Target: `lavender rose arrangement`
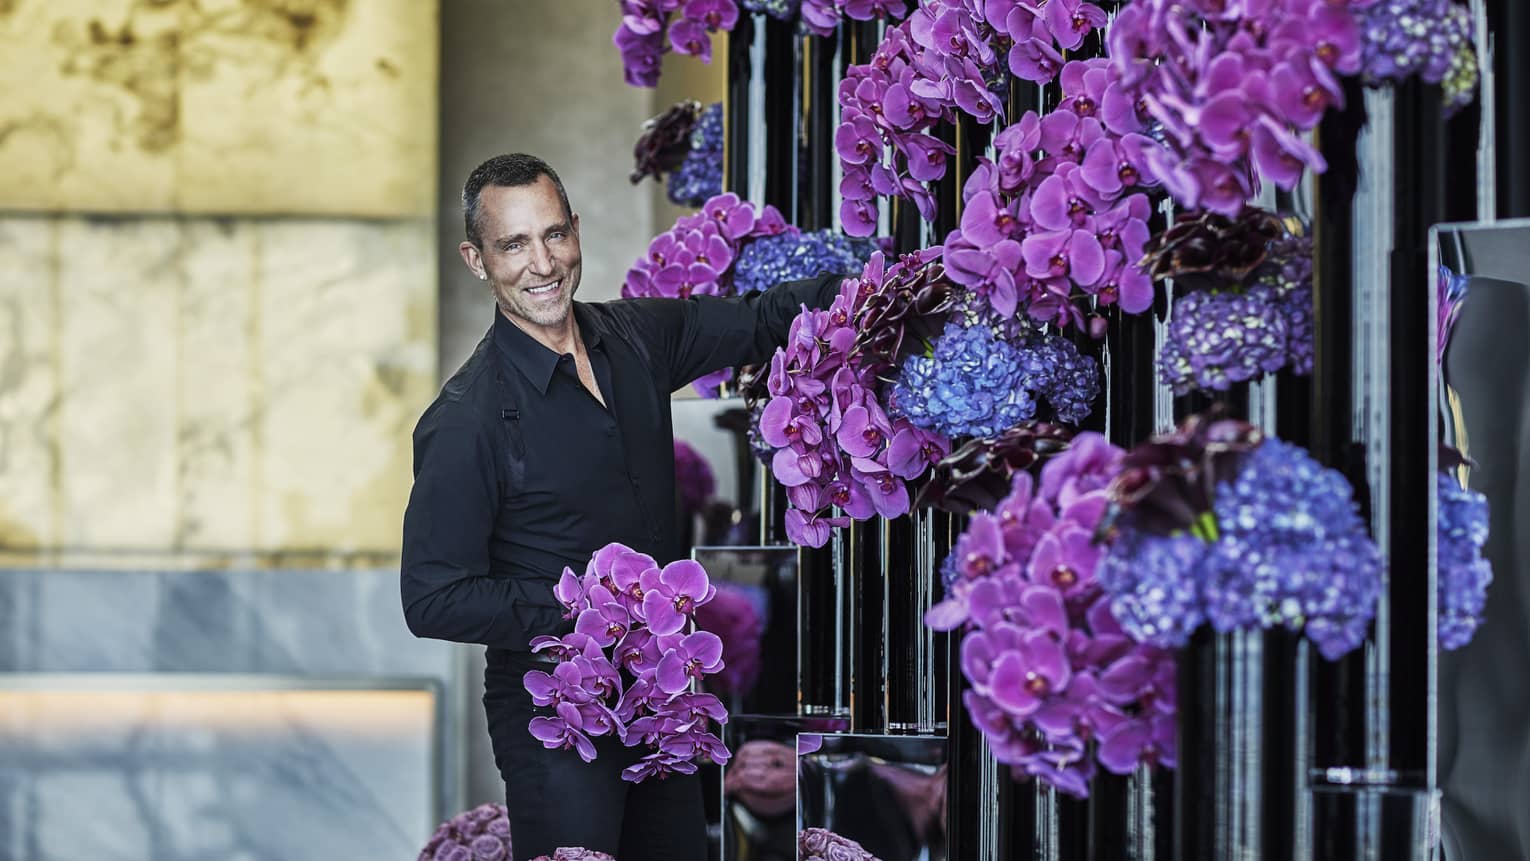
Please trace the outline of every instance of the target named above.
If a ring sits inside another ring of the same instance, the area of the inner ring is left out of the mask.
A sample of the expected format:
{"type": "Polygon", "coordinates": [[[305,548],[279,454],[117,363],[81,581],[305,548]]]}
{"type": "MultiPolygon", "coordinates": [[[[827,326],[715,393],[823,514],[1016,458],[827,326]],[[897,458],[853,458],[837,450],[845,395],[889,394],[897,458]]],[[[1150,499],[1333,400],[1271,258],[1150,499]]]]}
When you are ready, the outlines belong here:
{"type": "Polygon", "coordinates": [[[607,853],[580,848],[563,847],[556,849],[552,855],[544,855],[531,859],[531,861],[616,861],[615,857],[607,853]]]}
{"type": "Polygon", "coordinates": [[[862,847],[859,843],[822,828],[807,828],[798,833],[798,861],[880,861],[876,857],[862,847]]]}
{"type": "Polygon", "coordinates": [[[1115,617],[1097,572],[1105,550],[1094,539],[1109,506],[1108,490],[1126,454],[1096,433],[1082,433],[1041,469],[1039,481],[1024,469],[1013,473],[1010,492],[989,511],[975,513],[942,567],[947,597],[927,613],[926,624],[938,630],[961,630],[961,668],[971,687],[963,696],[968,712],[1001,763],[1077,797],[1086,797],[1097,763],[1113,773],[1128,774],[1141,764],[1175,766],[1175,665],[1170,650],[1132,640],[1115,617]]]}
{"type": "Polygon", "coordinates": [[[417,857],[417,861],[509,861],[511,854],[511,841],[508,815],[504,804],[487,803],[457,814],[439,825],[417,857]]]}
{"type": "Polygon", "coordinates": [[[597,757],[592,737],[617,736],[626,747],[646,746],[653,751],[623,771],[622,778],[634,782],[672,773],[694,773],[698,756],[722,765],[730,754],[709,728],[711,721],[727,722],[727,711],[715,695],[690,691],[693,682],[723,669],[722,642],[715,634],[694,628],[695,612],[717,594],[702,566],[688,559],[660,567],[653,558],[614,542],[595,552],[582,577],[566,567],[554,593],[576,627],[564,637],[541,636],[531,641],[532,650],[553,656],[559,662],[551,672],[529,671],[523,680],[536,705],[553,709],[553,715],[534,717],[527,728],[548,749],[571,748],[587,763],[597,757]]]}

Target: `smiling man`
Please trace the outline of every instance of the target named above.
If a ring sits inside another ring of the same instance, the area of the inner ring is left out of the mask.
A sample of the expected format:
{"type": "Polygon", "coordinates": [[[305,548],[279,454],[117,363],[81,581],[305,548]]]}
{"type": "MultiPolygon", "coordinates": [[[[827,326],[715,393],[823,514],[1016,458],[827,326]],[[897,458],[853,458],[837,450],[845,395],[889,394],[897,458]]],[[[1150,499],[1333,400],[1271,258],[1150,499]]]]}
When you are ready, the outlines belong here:
{"type": "Polygon", "coordinates": [[[580,223],[555,172],[538,157],[517,154],[494,157],[473,171],[462,192],[467,238],[459,247],[464,263],[490,287],[498,309],[488,333],[419,421],[414,433],[414,484],[404,519],[401,581],[404,616],[414,635],[488,646],[484,701],[497,764],[504,779],[516,859],[531,858],[568,845],[614,853],[622,861],[703,861],[707,856],[701,790],[695,775],[627,784],[619,774],[643,753],[607,736],[597,740],[598,759],[586,765],[572,749],[545,750],[526,728],[537,710],[521,682],[526,671],[547,668],[545,659],[528,651],[531,638],[570,631],[552,590],[565,565],[580,571],[597,548],[616,540],[666,563],[687,553],[676,530],[670,394],[700,376],[722,368],[763,361],[783,341],[800,306],[826,307],[837,293],[840,275],[782,285],[744,298],[641,299],[594,303],[574,302],[581,275],[580,223]]]}

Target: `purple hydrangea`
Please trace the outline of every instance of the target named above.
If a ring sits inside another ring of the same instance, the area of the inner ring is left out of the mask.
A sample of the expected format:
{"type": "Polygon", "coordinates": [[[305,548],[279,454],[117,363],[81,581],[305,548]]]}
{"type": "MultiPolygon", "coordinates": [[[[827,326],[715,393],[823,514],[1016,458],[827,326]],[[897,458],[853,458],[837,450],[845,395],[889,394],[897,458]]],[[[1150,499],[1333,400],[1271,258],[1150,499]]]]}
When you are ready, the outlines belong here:
{"type": "Polygon", "coordinates": [[[1140,641],[1178,648],[1204,620],[1220,631],[1279,626],[1302,631],[1330,661],[1358,647],[1363,642],[1381,590],[1382,559],[1360,516],[1348,481],[1335,470],[1324,468],[1300,448],[1269,437],[1244,458],[1235,475],[1215,486],[1211,511],[1197,513],[1191,530],[1163,535],[1141,528],[1128,510],[1117,523],[1116,537],[1101,568],[1101,581],[1124,628],[1140,641]]]}
{"type": "Polygon", "coordinates": [[[1166,648],[1183,647],[1193,631],[1205,621],[1204,603],[1196,580],[1186,573],[1197,571],[1206,551],[1205,542],[1189,534],[1161,535],[1122,524],[1119,535],[1098,569],[1099,582],[1110,595],[1111,609],[1123,626],[1136,640],[1166,648]]]}
{"type": "Polygon", "coordinates": [[[1158,362],[1159,379],[1179,396],[1195,389],[1225,391],[1234,384],[1256,378],[1279,369],[1287,362],[1288,322],[1275,303],[1275,292],[1261,284],[1244,291],[1194,291],[1174,301],[1168,331],[1158,362]]]}
{"type": "Polygon", "coordinates": [[[1488,587],[1492,580],[1492,564],[1482,555],[1489,529],[1488,502],[1482,494],[1465,488],[1449,474],[1442,472],[1437,475],[1437,555],[1438,636],[1441,647],[1448,650],[1460,648],[1470,641],[1481,622],[1488,587]]]}
{"type": "Polygon", "coordinates": [[[1376,86],[1417,75],[1429,83],[1444,84],[1447,114],[1470,102],[1477,83],[1477,63],[1472,31],[1471,13],[1467,7],[1451,0],[1382,0],[1359,13],[1363,42],[1363,74],[1367,83],[1376,86]]]}
{"type": "Polygon", "coordinates": [[[851,238],[830,229],[793,234],[788,233],[754,239],[744,246],[734,266],[734,286],[739,295],[765,290],[777,284],[836,273],[847,274],[859,272],[877,249],[875,242],[851,238]]]}
{"type": "Polygon", "coordinates": [[[1287,235],[1270,243],[1266,260],[1254,274],[1255,283],[1271,288],[1273,295],[1273,305],[1284,319],[1286,332],[1286,368],[1299,375],[1311,375],[1314,366],[1315,350],[1313,319],[1313,243],[1311,237],[1287,235]]]}
{"type": "Polygon", "coordinates": [[[1072,342],[1057,335],[1027,331],[1023,337],[1013,340],[996,333],[995,327],[951,321],[927,355],[915,355],[906,359],[891,389],[891,407],[917,425],[950,436],[991,436],[1034,417],[1039,397],[1045,397],[1061,421],[1076,423],[1087,416],[1100,388],[1098,365],[1092,357],[1080,355],[1072,342]]]}
{"type": "Polygon", "coordinates": [[[990,436],[1033,417],[1036,407],[1034,396],[1037,380],[1024,377],[1018,349],[983,326],[965,327],[953,321],[936,341],[930,355],[913,355],[905,361],[892,390],[891,407],[918,426],[950,436],[990,436]]]}
{"type": "Polygon", "coordinates": [[[724,150],[722,107],[720,102],[708,106],[701,114],[691,134],[690,149],[684,160],[667,178],[667,197],[678,205],[701,207],[710,198],[722,193],[723,154],[724,150]]]}

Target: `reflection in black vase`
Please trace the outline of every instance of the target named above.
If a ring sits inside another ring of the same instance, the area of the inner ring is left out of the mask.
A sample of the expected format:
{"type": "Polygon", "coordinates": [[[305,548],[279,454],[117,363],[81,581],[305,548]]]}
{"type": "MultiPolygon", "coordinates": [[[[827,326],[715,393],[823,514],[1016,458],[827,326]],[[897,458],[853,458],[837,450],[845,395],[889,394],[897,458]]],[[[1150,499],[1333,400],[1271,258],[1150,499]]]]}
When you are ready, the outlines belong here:
{"type": "MultiPolygon", "coordinates": [[[[1444,795],[1442,812],[1447,859],[1530,859],[1530,701],[1530,689],[1505,681],[1522,677],[1530,654],[1530,546],[1525,546],[1530,500],[1530,454],[1530,383],[1530,286],[1514,281],[1472,276],[1444,360],[1446,438],[1475,462],[1470,469],[1470,488],[1486,495],[1490,508],[1490,531],[1484,553],[1494,571],[1482,625],[1468,646],[1440,654],[1440,785],[1444,795]]],[[[1521,230],[1512,245],[1485,255],[1481,234],[1509,231],[1463,231],[1473,270],[1492,262],[1530,273],[1530,231],[1521,230]]]]}
{"type": "Polygon", "coordinates": [[[803,827],[821,827],[853,840],[883,861],[943,861],[947,858],[945,808],[947,777],[946,763],[931,760],[943,758],[944,740],[904,737],[825,736],[825,747],[818,753],[801,757],[798,777],[803,827]],[[917,746],[919,751],[911,755],[910,746],[917,746]]]}

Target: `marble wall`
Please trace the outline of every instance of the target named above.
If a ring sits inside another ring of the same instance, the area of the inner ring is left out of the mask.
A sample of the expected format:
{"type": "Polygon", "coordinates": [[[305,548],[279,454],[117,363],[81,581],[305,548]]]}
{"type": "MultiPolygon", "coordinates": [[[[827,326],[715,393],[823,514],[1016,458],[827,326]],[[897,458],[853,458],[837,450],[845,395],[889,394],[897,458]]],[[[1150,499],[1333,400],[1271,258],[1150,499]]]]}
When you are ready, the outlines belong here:
{"type": "Polygon", "coordinates": [[[399,595],[395,569],[335,571],[118,571],[16,570],[0,572],[0,860],[59,861],[75,858],[172,861],[202,859],[411,858],[439,820],[461,806],[462,716],[446,693],[455,682],[462,653],[451,644],[413,639],[399,622],[399,595]]]}

